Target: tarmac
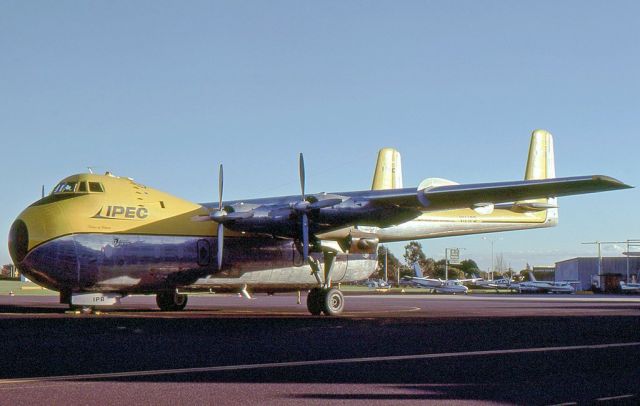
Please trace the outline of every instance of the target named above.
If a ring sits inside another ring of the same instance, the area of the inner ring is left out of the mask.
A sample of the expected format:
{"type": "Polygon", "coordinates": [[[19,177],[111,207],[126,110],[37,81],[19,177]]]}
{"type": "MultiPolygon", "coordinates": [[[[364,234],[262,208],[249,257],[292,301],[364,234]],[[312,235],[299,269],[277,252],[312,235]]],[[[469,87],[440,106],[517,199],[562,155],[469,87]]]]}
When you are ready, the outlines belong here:
{"type": "Polygon", "coordinates": [[[252,301],[232,295],[192,295],[184,312],[159,312],[153,297],[129,296],[119,306],[91,315],[69,313],[51,296],[0,296],[0,404],[112,404],[125,402],[139,404],[227,404],[248,403],[271,404],[586,404],[638,404],[640,400],[640,297],[593,295],[472,295],[464,296],[367,294],[347,297],[345,313],[338,317],[311,316],[307,313],[304,294],[299,306],[294,295],[256,296],[252,301]]]}

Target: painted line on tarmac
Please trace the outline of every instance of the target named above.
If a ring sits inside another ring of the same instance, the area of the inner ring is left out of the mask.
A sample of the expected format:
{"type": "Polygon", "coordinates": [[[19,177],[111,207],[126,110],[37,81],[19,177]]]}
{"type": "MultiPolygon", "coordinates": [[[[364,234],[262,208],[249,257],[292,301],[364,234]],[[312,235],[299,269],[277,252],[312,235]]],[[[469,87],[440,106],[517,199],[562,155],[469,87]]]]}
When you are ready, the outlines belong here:
{"type": "Polygon", "coordinates": [[[266,363],[186,368],[106,373],[55,376],[0,380],[0,385],[4,385],[54,381],[68,381],[136,377],[183,374],[251,370],[288,367],[304,367],[308,366],[395,361],[435,359],[476,356],[501,355],[586,350],[596,350],[618,348],[640,347],[640,342],[630,342],[626,343],[619,343],[592,345],[544,347],[517,349],[454,352],[407,355],[352,358],[266,363]]]}
{"type": "Polygon", "coordinates": [[[627,394],[625,395],[614,396],[608,397],[604,397],[595,399],[596,401],[600,401],[604,402],[616,400],[628,399],[636,397],[636,395],[634,394],[627,394]]]}

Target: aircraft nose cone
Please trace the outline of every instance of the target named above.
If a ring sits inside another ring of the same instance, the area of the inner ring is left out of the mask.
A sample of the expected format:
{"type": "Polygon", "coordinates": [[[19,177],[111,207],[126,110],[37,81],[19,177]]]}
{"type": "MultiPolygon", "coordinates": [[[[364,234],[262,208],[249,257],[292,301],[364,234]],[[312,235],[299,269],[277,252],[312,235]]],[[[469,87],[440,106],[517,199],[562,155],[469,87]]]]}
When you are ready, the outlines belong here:
{"type": "Polygon", "coordinates": [[[27,253],[28,249],[29,235],[27,227],[24,221],[18,218],[12,225],[10,231],[8,244],[11,257],[16,265],[22,262],[27,253]]]}

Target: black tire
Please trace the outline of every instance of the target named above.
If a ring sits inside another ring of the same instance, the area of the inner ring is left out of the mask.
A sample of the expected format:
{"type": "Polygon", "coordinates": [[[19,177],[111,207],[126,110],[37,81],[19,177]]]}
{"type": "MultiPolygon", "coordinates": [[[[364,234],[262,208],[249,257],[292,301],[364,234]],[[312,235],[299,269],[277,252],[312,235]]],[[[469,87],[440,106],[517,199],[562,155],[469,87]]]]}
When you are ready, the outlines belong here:
{"type": "Polygon", "coordinates": [[[343,312],[344,306],[344,296],[341,291],[332,288],[324,290],[323,295],[323,303],[322,310],[325,315],[330,316],[334,316],[338,315],[343,312]]]}
{"type": "Polygon", "coordinates": [[[179,311],[183,310],[186,306],[188,301],[188,296],[183,294],[179,294],[174,292],[164,292],[156,294],[156,302],[161,311],[179,311]]]}
{"type": "Polygon", "coordinates": [[[307,307],[309,312],[313,315],[318,315],[322,312],[323,304],[322,305],[323,299],[323,294],[322,289],[318,288],[314,288],[309,291],[307,298],[307,307]]]}

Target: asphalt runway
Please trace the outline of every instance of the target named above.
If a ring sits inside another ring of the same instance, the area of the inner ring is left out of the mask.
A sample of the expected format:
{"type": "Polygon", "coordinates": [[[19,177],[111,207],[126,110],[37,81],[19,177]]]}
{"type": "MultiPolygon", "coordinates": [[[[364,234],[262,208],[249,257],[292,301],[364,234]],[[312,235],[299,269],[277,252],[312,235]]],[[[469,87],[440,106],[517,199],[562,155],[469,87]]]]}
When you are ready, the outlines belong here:
{"type": "Polygon", "coordinates": [[[141,404],[230,404],[245,403],[278,404],[374,403],[381,404],[466,404],[475,403],[510,404],[638,404],[640,400],[640,298],[631,296],[551,295],[471,295],[467,296],[411,295],[371,295],[347,296],[345,315],[336,318],[308,316],[305,305],[297,305],[295,295],[259,296],[250,301],[233,295],[191,296],[186,311],[173,313],[157,311],[152,297],[126,297],[121,305],[98,315],[67,314],[54,296],[0,296],[0,404],[113,404],[122,402],[141,404]]]}

